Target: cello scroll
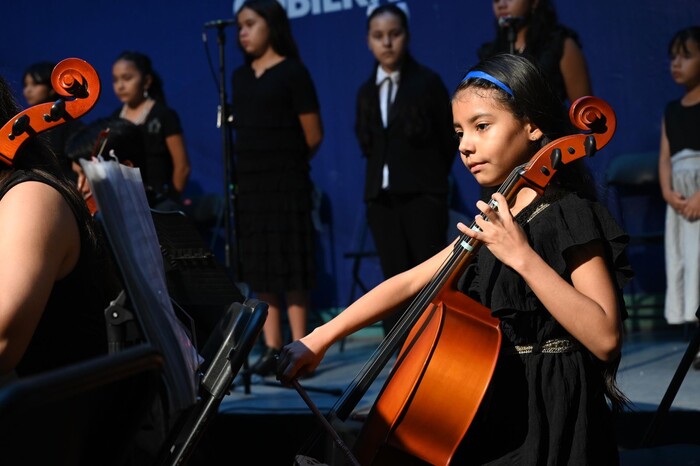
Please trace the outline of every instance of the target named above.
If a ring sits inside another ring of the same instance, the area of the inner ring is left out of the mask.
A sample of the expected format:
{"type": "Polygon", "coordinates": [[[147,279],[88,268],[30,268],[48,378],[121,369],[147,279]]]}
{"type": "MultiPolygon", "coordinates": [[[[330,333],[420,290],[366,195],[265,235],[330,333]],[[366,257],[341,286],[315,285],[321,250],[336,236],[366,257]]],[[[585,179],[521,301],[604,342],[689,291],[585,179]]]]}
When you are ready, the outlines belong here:
{"type": "Polygon", "coordinates": [[[76,58],[67,58],[58,63],[51,74],[51,82],[54,89],[61,97],[54,103],[44,103],[36,105],[22,111],[0,129],[0,161],[12,166],[15,154],[20,147],[28,138],[82,116],[92,109],[98,100],[101,88],[99,76],[93,67],[84,60],[76,58]]]}
{"type": "Polygon", "coordinates": [[[569,116],[572,124],[583,132],[554,140],[539,150],[520,174],[523,185],[531,188],[541,195],[554,174],[565,165],[583,157],[591,157],[611,140],[616,128],[616,118],[613,110],[608,103],[599,98],[591,96],[585,96],[576,100],[570,107],[569,116]]]}

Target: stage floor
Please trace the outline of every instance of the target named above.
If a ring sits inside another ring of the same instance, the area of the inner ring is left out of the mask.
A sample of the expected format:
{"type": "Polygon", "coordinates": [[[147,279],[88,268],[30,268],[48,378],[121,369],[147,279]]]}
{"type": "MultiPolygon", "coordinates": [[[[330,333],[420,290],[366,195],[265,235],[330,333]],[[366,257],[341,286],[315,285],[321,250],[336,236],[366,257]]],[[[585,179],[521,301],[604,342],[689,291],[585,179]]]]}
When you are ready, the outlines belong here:
{"type": "MultiPolygon", "coordinates": [[[[632,409],[620,416],[618,428],[620,449],[623,453],[623,464],[700,464],[700,392],[700,372],[691,368],[685,376],[672,405],[670,414],[664,423],[659,425],[656,438],[663,443],[679,443],[696,445],[668,449],[661,454],[656,450],[637,450],[693,336],[691,332],[676,330],[646,331],[627,335],[623,348],[623,355],[618,377],[619,386],[632,402],[632,409]]],[[[236,385],[220,406],[219,415],[205,435],[192,458],[192,464],[208,466],[242,464],[233,460],[239,455],[229,456],[242,447],[259,459],[260,464],[278,464],[291,465],[295,454],[308,442],[310,434],[318,430],[318,425],[309,408],[295,389],[281,387],[272,377],[254,379],[247,394],[244,386],[236,385]]],[[[311,399],[322,413],[327,413],[334,407],[338,399],[376,349],[382,337],[370,329],[349,337],[342,352],[339,344],[330,349],[315,375],[301,382],[311,399]]],[[[357,406],[356,411],[364,412],[371,406],[388,372],[388,366],[377,379],[357,406]]],[[[343,438],[352,438],[352,431],[359,423],[347,422],[343,434],[343,427],[338,427],[343,438]]],[[[327,456],[327,445],[315,445],[310,451],[327,456]]],[[[250,357],[251,362],[256,361],[258,351],[257,347],[250,357]]]]}

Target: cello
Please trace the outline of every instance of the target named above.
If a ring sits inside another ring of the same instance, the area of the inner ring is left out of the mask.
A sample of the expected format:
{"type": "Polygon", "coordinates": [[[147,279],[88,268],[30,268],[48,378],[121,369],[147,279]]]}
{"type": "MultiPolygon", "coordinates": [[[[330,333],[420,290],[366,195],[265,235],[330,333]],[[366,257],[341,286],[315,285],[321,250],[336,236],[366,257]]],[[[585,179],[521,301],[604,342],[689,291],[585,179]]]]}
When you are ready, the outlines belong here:
{"type": "MultiPolygon", "coordinates": [[[[500,349],[501,335],[498,319],[492,316],[490,310],[468,297],[458,289],[458,282],[480,247],[480,242],[464,234],[455,241],[453,250],[441,267],[408,307],[402,317],[342,396],[329,415],[344,421],[406,336],[395,362],[355,441],[351,459],[364,466],[391,464],[418,464],[448,465],[474,418],[492,377],[500,349]],[[463,346],[465,341],[470,341],[470,351],[462,352],[455,358],[455,349],[463,346]]],[[[530,188],[539,196],[543,195],[548,184],[557,171],[573,161],[593,155],[610,141],[616,128],[615,114],[610,106],[599,98],[587,96],[578,99],[570,106],[569,119],[582,133],[565,136],[546,144],[526,163],[515,168],[499,189],[510,205],[521,188],[530,188]]],[[[489,206],[498,208],[491,199],[489,206]]],[[[475,221],[470,228],[478,229],[475,221]]]]}
{"type": "MultiPolygon", "coordinates": [[[[81,117],[92,109],[96,103],[100,95],[101,88],[99,76],[93,67],[86,61],[76,58],[68,58],[59,62],[54,68],[51,75],[51,83],[53,88],[61,97],[53,103],[49,102],[36,105],[26,109],[19,113],[0,128],[0,161],[7,165],[12,166],[17,151],[28,139],[46,131],[81,117]]],[[[86,202],[92,213],[94,206],[94,199],[88,198],[86,202]]]]}

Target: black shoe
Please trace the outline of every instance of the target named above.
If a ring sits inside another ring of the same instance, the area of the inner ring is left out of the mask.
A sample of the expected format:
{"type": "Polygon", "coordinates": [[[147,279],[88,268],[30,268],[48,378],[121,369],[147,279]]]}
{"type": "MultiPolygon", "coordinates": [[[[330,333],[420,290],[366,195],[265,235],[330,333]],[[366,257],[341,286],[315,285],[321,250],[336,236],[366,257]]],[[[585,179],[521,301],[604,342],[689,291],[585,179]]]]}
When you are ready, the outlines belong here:
{"type": "Polygon", "coordinates": [[[265,351],[254,365],[250,368],[250,372],[264,377],[265,376],[274,374],[276,371],[280,350],[275,348],[266,347],[265,351]]]}

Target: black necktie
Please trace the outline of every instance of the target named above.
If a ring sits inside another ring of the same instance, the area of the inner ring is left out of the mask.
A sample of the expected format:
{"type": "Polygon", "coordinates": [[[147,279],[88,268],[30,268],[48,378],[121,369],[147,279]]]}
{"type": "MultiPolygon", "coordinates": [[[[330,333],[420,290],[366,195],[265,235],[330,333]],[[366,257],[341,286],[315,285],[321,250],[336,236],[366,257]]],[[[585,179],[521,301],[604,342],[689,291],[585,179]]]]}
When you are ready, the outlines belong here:
{"type": "Polygon", "coordinates": [[[390,76],[387,76],[384,81],[388,81],[388,84],[386,98],[386,125],[384,126],[388,126],[390,111],[392,103],[393,83],[393,81],[390,76]]]}

